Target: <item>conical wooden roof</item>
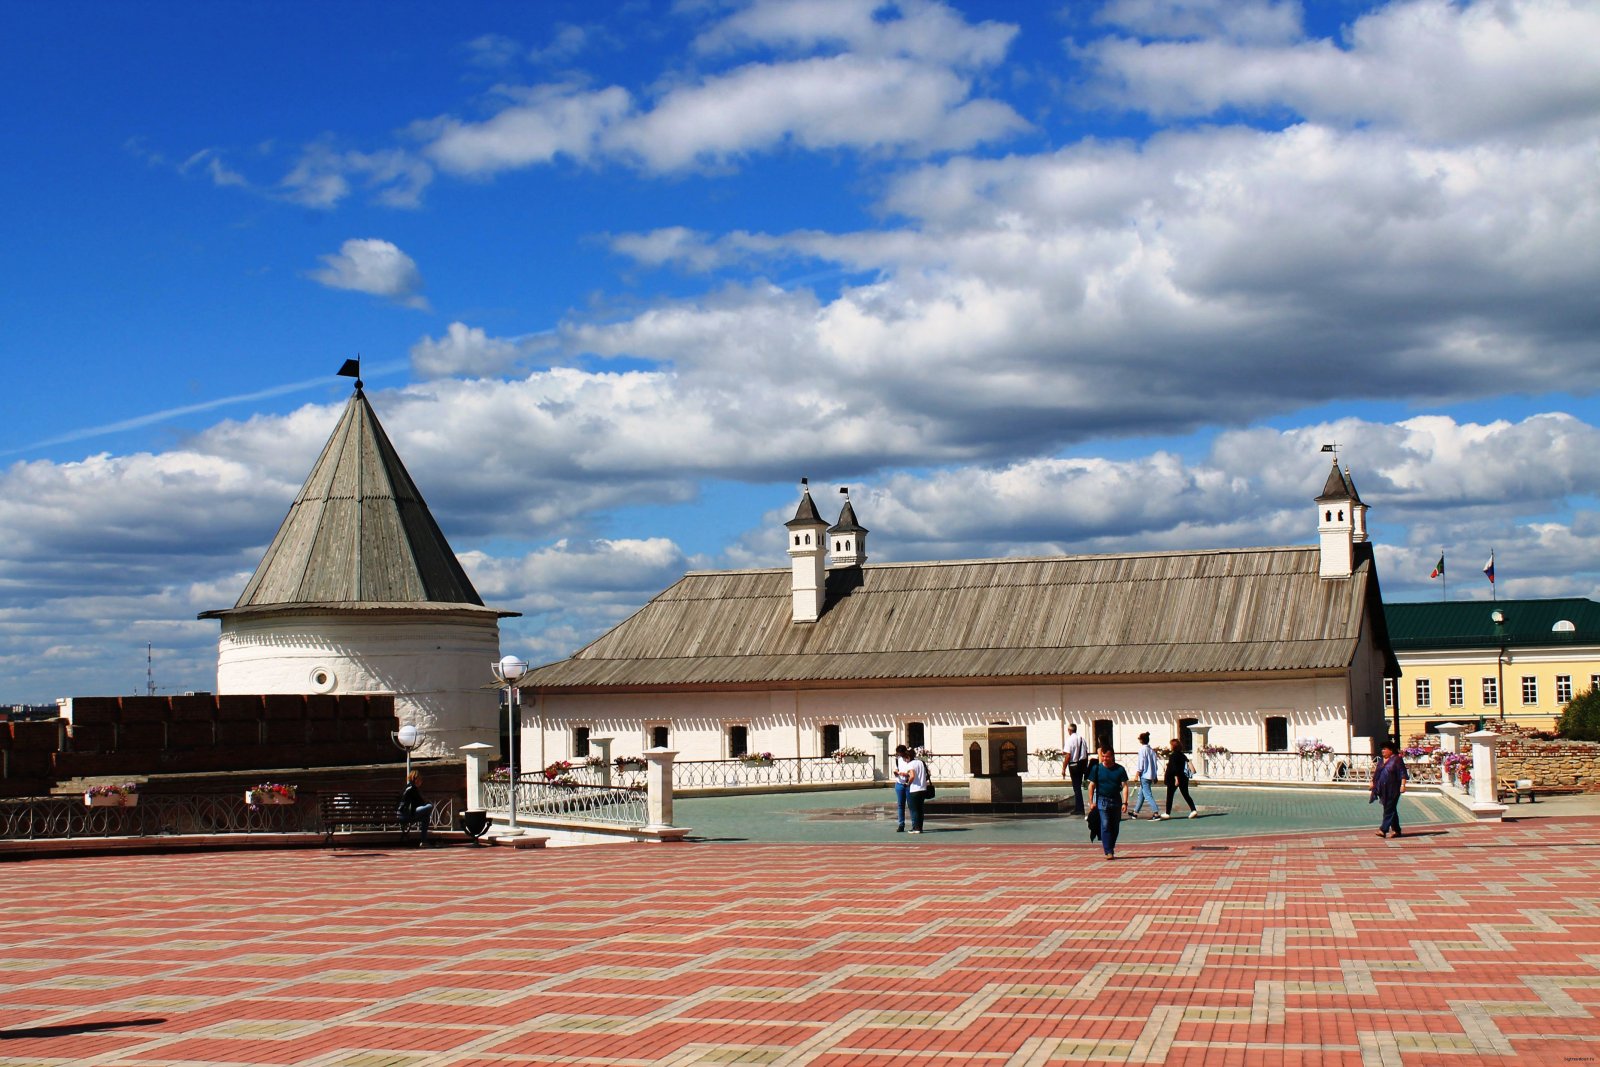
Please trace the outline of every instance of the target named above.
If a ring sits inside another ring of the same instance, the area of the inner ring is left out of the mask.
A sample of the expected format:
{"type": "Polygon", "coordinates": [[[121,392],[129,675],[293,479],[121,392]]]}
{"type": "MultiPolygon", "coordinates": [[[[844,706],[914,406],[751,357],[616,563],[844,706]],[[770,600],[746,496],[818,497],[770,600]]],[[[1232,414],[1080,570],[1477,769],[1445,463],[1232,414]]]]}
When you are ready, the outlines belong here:
{"type": "MultiPolygon", "coordinates": [[[[357,388],[267,551],[232,611],[327,607],[347,608],[405,606],[486,610],[361,390],[357,388]]],[[[209,611],[204,618],[228,614],[209,611]]]]}

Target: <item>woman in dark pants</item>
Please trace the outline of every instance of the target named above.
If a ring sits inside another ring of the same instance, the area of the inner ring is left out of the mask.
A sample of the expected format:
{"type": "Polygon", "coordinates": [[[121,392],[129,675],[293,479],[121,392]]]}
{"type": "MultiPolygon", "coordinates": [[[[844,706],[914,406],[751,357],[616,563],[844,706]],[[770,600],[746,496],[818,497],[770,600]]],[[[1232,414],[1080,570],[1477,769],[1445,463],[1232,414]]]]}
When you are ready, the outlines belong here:
{"type": "Polygon", "coordinates": [[[408,777],[407,784],[399,802],[399,813],[403,825],[413,821],[417,822],[419,830],[419,838],[418,847],[429,847],[428,834],[433,805],[425,800],[419,788],[421,776],[420,771],[413,770],[408,777]]]}
{"type": "Polygon", "coordinates": [[[1127,809],[1129,777],[1125,768],[1115,762],[1114,752],[1110,747],[1100,748],[1098,763],[1091,763],[1085,775],[1090,788],[1090,802],[1099,816],[1099,832],[1106,859],[1115,859],[1115,848],[1122,814],[1127,809]]]}
{"type": "Polygon", "coordinates": [[[1383,816],[1377,836],[1389,838],[1402,836],[1398,808],[1400,796],[1404,792],[1409,775],[1395,744],[1386,741],[1380,748],[1382,759],[1375,772],[1369,802],[1382,801],[1383,816]]]}
{"type": "Polygon", "coordinates": [[[1188,757],[1180,739],[1171,740],[1171,751],[1166,764],[1164,779],[1166,790],[1165,813],[1162,818],[1170,819],[1172,812],[1175,792],[1179,792],[1191,808],[1190,818],[1198,817],[1198,810],[1189,792],[1188,783],[1190,775],[1188,757]]]}

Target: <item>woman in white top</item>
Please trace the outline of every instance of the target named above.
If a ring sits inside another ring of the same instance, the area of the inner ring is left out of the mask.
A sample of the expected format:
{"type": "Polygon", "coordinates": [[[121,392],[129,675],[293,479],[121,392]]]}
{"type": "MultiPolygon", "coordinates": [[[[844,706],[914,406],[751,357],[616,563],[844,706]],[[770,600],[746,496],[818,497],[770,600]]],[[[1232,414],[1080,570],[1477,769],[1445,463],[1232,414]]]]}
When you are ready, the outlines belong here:
{"type": "Polygon", "coordinates": [[[896,747],[894,772],[897,807],[897,821],[896,832],[904,832],[906,828],[906,814],[910,780],[912,776],[912,754],[909,748],[903,744],[896,747]]]}
{"type": "Polygon", "coordinates": [[[914,755],[909,762],[909,775],[907,781],[908,802],[911,810],[911,826],[910,833],[920,834],[923,828],[924,808],[929,778],[927,765],[921,758],[914,755]]]}

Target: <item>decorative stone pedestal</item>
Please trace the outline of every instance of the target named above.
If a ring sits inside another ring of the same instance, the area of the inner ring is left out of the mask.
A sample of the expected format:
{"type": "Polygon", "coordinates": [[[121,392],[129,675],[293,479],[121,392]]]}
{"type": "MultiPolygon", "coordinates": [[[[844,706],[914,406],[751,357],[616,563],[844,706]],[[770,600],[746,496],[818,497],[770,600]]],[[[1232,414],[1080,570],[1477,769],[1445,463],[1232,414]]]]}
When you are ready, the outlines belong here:
{"type": "Polygon", "coordinates": [[[1472,761],[1470,800],[1468,806],[1475,818],[1481,821],[1501,821],[1507,808],[1497,800],[1497,745],[1500,735],[1492,731],[1484,730],[1465,735],[1465,739],[1472,743],[1472,761]]]}
{"type": "Polygon", "coordinates": [[[1021,772],[1026,769],[1026,728],[1020,726],[990,725],[963,729],[963,745],[969,778],[969,800],[975,803],[1016,803],[1022,800],[1021,772]]]}

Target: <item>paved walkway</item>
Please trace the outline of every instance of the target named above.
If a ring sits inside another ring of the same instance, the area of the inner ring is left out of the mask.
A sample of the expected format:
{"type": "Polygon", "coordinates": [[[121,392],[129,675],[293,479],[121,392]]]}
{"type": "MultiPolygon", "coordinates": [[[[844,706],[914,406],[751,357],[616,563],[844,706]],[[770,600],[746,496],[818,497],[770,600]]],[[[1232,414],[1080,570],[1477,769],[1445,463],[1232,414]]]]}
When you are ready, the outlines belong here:
{"type": "Polygon", "coordinates": [[[1101,1063],[1407,1065],[1600,1063],[1600,817],[1547,817],[1498,827],[1441,826],[1388,842],[1366,830],[1211,842],[1131,839],[1113,864],[1085,844],[948,847],[918,851],[867,845],[639,845],[540,852],[456,848],[63,858],[0,865],[0,1064],[127,1065],[304,1064],[326,1067],[580,1063],[601,1065],[788,1064],[919,1067],[1101,1063]]]}

